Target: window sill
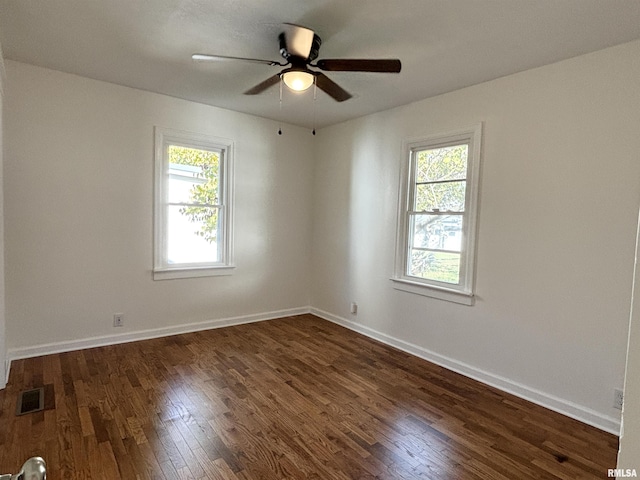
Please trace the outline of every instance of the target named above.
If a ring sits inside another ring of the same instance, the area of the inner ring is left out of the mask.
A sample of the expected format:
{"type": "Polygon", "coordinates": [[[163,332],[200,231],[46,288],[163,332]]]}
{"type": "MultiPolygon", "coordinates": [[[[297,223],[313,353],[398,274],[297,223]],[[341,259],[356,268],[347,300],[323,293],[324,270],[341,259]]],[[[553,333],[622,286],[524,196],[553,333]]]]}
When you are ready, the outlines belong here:
{"type": "Polygon", "coordinates": [[[227,276],[232,274],[235,267],[233,266],[221,266],[217,267],[182,267],[158,269],[154,269],[153,274],[153,280],[163,280],[189,278],[205,277],[220,276],[227,276]]]}
{"type": "Polygon", "coordinates": [[[442,287],[427,285],[397,277],[394,277],[390,279],[393,283],[393,288],[405,292],[429,297],[469,306],[473,306],[475,302],[475,297],[472,293],[462,292],[442,287]]]}

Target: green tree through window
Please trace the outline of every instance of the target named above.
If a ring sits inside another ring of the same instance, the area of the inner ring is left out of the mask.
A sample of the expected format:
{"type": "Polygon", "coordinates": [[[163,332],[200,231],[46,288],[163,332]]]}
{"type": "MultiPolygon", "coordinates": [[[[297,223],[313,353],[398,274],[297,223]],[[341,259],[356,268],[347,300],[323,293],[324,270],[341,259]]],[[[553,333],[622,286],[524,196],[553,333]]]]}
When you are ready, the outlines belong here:
{"type": "Polygon", "coordinates": [[[200,231],[194,232],[210,243],[216,243],[218,239],[219,221],[219,202],[220,154],[216,152],[172,145],[168,149],[170,164],[196,167],[194,175],[200,182],[194,182],[189,191],[189,201],[194,206],[182,206],[179,211],[192,222],[200,225],[200,231]]]}
{"type": "Polygon", "coordinates": [[[463,220],[465,205],[468,145],[462,144],[431,149],[415,151],[415,179],[413,197],[414,203],[411,218],[412,246],[409,257],[408,275],[458,285],[460,278],[463,220]]]}

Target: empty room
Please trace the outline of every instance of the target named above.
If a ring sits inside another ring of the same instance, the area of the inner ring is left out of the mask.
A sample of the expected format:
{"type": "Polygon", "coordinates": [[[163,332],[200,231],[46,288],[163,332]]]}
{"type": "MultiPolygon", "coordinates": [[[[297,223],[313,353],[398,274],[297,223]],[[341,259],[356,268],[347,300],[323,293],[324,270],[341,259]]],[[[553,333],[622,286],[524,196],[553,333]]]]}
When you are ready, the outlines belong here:
{"type": "Polygon", "coordinates": [[[636,477],[640,471],[640,294],[636,285],[640,196],[640,2],[636,0],[331,0],[254,2],[247,0],[1,0],[0,13],[0,359],[0,478],[25,480],[52,479],[594,479],[636,477]]]}

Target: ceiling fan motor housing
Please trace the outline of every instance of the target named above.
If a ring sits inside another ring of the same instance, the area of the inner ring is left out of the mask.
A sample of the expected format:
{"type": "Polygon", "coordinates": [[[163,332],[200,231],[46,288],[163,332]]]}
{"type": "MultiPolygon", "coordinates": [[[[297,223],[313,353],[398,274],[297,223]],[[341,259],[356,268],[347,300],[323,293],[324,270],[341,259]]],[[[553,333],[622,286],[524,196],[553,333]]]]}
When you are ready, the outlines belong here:
{"type": "MultiPolygon", "coordinates": [[[[321,39],[318,35],[314,33],[312,42],[308,58],[304,59],[305,63],[311,62],[317,58],[319,53],[319,49],[322,43],[321,39]]],[[[279,41],[280,53],[282,57],[291,62],[291,57],[297,57],[290,52],[287,43],[285,32],[281,32],[279,36],[279,41]]]]}

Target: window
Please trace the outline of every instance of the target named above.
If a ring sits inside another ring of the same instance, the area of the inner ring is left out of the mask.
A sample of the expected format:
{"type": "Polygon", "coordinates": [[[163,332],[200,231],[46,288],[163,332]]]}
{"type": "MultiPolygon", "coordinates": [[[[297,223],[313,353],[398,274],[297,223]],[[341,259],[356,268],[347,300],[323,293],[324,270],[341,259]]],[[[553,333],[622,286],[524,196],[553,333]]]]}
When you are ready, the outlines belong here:
{"type": "Polygon", "coordinates": [[[400,191],[398,233],[394,286],[398,289],[469,305],[473,304],[475,238],[480,156],[481,125],[462,131],[406,143],[401,187],[400,191]]]}
{"type": "Polygon", "coordinates": [[[230,274],[232,267],[232,212],[231,208],[232,168],[232,142],[224,139],[155,127],[155,253],[154,280],[230,274]]]}

